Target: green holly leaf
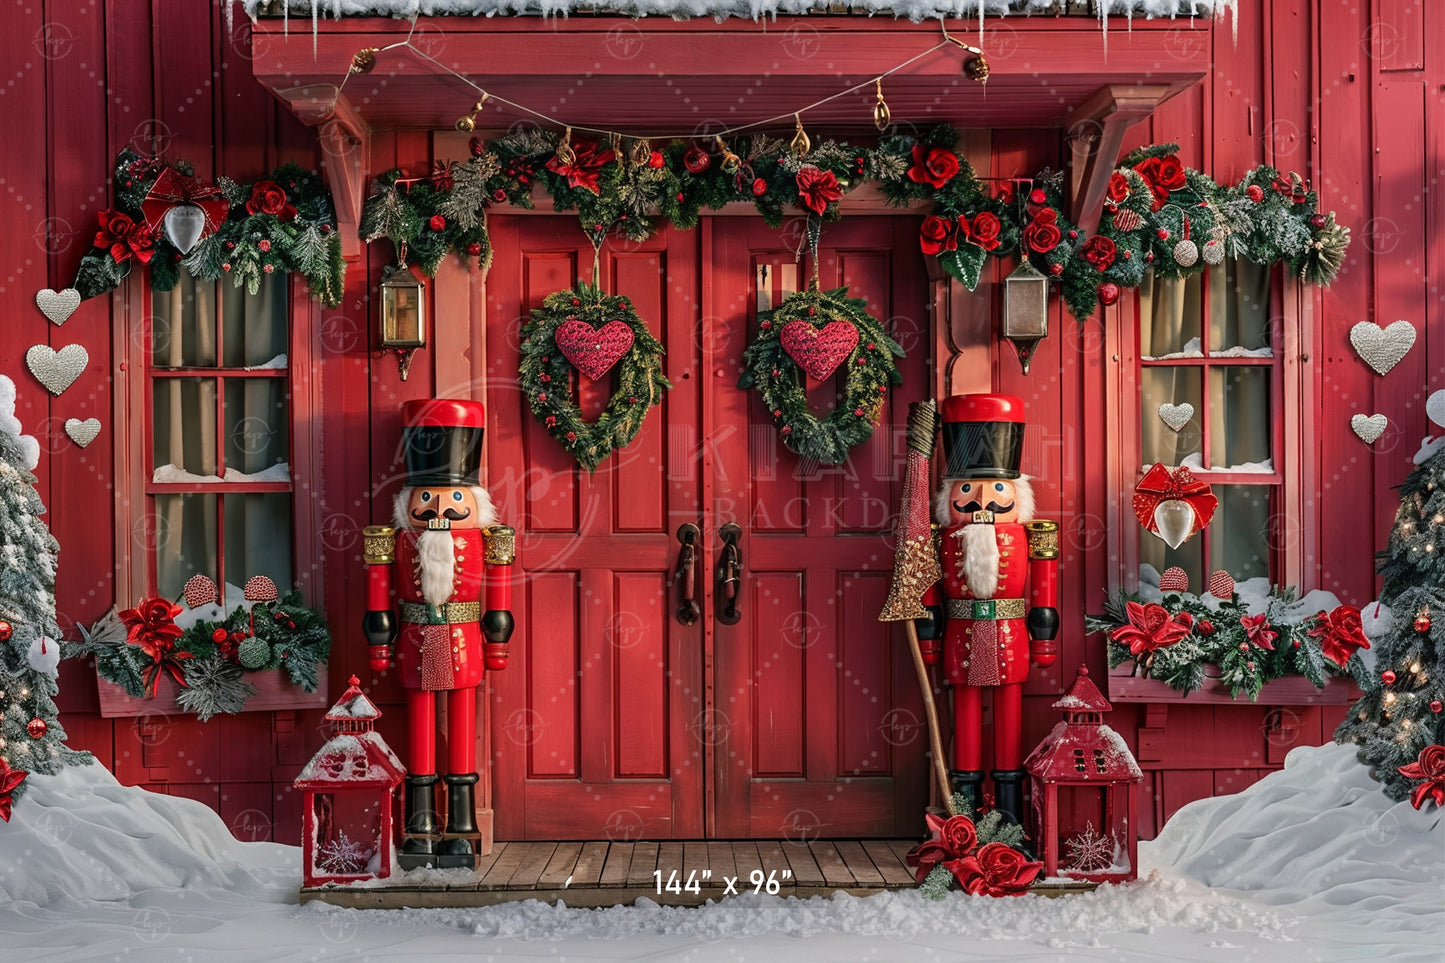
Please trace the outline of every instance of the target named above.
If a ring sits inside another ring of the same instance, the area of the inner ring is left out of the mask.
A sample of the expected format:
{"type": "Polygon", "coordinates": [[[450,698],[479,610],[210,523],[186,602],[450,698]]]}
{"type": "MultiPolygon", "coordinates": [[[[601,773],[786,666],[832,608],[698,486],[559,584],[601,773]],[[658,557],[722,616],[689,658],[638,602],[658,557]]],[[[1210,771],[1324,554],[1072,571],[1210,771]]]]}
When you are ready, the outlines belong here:
{"type": "Polygon", "coordinates": [[[942,252],[938,257],[940,263],[949,274],[958,280],[970,291],[975,290],[979,282],[981,269],[987,255],[983,248],[970,243],[965,243],[956,250],[942,252]]]}

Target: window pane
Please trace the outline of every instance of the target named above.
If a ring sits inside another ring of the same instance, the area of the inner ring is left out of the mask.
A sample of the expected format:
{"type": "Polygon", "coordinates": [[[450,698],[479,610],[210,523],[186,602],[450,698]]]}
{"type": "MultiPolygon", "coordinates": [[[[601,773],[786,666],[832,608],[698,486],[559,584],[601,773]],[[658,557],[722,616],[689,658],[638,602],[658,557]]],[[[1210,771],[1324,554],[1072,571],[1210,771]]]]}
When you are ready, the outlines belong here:
{"type": "Polygon", "coordinates": [[[292,510],[290,493],[268,493],[264,494],[229,494],[225,496],[225,550],[226,578],[231,584],[244,586],[246,580],[257,575],[265,575],[273,580],[283,594],[293,585],[292,556],[292,510]]]}
{"type": "Polygon", "coordinates": [[[1179,566],[1188,574],[1191,590],[1197,594],[1202,591],[1205,584],[1203,553],[1204,540],[1198,533],[1176,549],[1172,549],[1160,538],[1139,527],[1141,565],[1152,567],[1154,572],[1142,571],[1139,582],[1157,584],[1159,575],[1170,567],[1179,566]]]}
{"type": "Polygon", "coordinates": [[[288,326],[287,284],[282,276],[264,276],[257,294],[251,296],[245,288],[227,284],[222,286],[223,363],[227,367],[284,367],[286,362],[288,326]]]}
{"type": "Polygon", "coordinates": [[[1229,366],[1210,369],[1208,412],[1210,420],[1209,468],[1221,470],[1273,470],[1271,455],[1271,384],[1273,368],[1261,366],[1229,366]]]}
{"type": "Polygon", "coordinates": [[[216,472],[216,382],[208,378],[155,378],[153,382],[153,451],[156,482],[180,482],[191,480],[177,472],[200,476],[214,476],[216,472]]]}
{"type": "MultiPolygon", "coordinates": [[[[289,460],[288,417],[287,405],[289,396],[285,379],[269,377],[229,378],[225,383],[226,475],[228,481],[245,480],[232,477],[236,473],[255,475],[289,460]]],[[[271,480],[287,480],[280,477],[271,480]]]]}
{"type": "Polygon", "coordinates": [[[1210,525],[1202,534],[1209,538],[1211,570],[1224,569],[1238,581],[1260,576],[1269,577],[1271,498],[1275,488],[1268,486],[1234,485],[1216,485],[1212,487],[1219,500],[1218,508],[1210,525]]]}
{"type": "Polygon", "coordinates": [[[204,574],[213,579],[217,578],[217,502],[215,494],[160,494],[155,496],[155,539],[157,588],[160,595],[172,600],[180,598],[185,581],[195,574],[204,574]]]}
{"type": "Polygon", "coordinates": [[[1195,366],[1172,366],[1143,367],[1141,383],[1141,414],[1142,468],[1159,462],[1171,467],[1186,463],[1186,458],[1193,456],[1188,463],[1192,466],[1198,465],[1202,438],[1201,369],[1195,366]],[[1164,422],[1160,410],[1161,405],[1181,405],[1185,403],[1192,404],[1195,413],[1177,432],[1164,422]]]}
{"type": "Polygon", "coordinates": [[[196,366],[211,367],[216,365],[215,282],[196,282],[188,273],[182,271],[177,285],[169,292],[152,291],[152,365],[160,367],[196,366]]]}
{"type": "Polygon", "coordinates": [[[1209,350],[1212,355],[1237,356],[1271,356],[1272,330],[1269,308],[1270,268],[1240,260],[1226,262],[1208,270],[1210,310],[1209,350]]]}
{"type": "Polygon", "coordinates": [[[1200,339],[1201,284],[1199,275],[1178,279],[1160,279],[1151,272],[1146,273],[1139,289],[1140,319],[1140,354],[1144,360],[1174,357],[1197,357],[1203,355],[1200,339]]]}

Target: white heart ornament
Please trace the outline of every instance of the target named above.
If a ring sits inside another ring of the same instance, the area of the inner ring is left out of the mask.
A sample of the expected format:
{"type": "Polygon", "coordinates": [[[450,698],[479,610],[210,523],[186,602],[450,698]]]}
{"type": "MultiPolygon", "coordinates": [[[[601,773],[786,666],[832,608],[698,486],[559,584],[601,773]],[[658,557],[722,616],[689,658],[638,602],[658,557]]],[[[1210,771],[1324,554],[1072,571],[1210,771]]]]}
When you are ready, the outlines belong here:
{"type": "Polygon", "coordinates": [[[65,421],[64,428],[66,433],[76,445],[82,448],[87,447],[98,435],[102,426],[98,418],[93,417],[83,420],[70,418],[65,421]]]}
{"type": "Polygon", "coordinates": [[[175,206],[168,210],[163,219],[164,230],[168,238],[182,254],[188,253],[199,240],[206,226],[205,212],[196,204],[184,203],[175,206]]]}
{"type": "Polygon", "coordinates": [[[1428,398],[1425,407],[1427,417],[1438,427],[1445,428],[1445,388],[1432,393],[1428,398]]]}
{"type": "Polygon", "coordinates": [[[1170,428],[1177,433],[1194,417],[1195,410],[1193,405],[1187,402],[1178,405],[1166,403],[1160,405],[1158,411],[1159,418],[1170,428]]]}
{"type": "Polygon", "coordinates": [[[1383,329],[1371,322],[1363,321],[1355,324],[1350,330],[1350,341],[1361,358],[1380,375],[1385,375],[1403,359],[1416,341],[1417,333],[1413,325],[1406,320],[1398,320],[1383,329]]]}
{"type": "Polygon", "coordinates": [[[1172,548],[1176,549],[1188,539],[1193,532],[1196,518],[1194,509],[1188,503],[1178,499],[1167,499],[1159,503],[1154,513],[1157,535],[1172,548]]]}
{"type": "Polygon", "coordinates": [[[1353,415],[1350,420],[1351,427],[1355,434],[1368,444],[1373,444],[1384,432],[1388,424],[1388,418],[1383,414],[1378,413],[1368,416],[1357,414],[1353,415]]]}
{"type": "Polygon", "coordinates": [[[63,346],[58,352],[46,345],[34,345],[26,352],[26,363],[35,378],[54,395],[59,396],[79,377],[88,363],[88,353],[83,346],[76,344],[63,346]]]}
{"type": "Polygon", "coordinates": [[[82,299],[76,288],[66,288],[60,291],[45,288],[37,292],[35,296],[36,304],[45,316],[57,326],[62,325],[77,309],[82,299]]]}

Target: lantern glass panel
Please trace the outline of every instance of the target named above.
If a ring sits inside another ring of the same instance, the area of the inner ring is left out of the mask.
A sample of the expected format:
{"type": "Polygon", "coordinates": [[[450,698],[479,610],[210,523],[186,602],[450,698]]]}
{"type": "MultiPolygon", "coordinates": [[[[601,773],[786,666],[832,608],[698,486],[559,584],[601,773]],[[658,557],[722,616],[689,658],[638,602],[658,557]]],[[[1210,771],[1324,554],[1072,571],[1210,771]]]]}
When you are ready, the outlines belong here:
{"type": "Polygon", "coordinates": [[[383,281],[381,286],[382,302],[382,346],[386,348],[411,347],[421,347],[425,345],[425,308],[423,299],[424,291],[422,284],[407,270],[398,270],[383,281]]]}
{"type": "Polygon", "coordinates": [[[1003,335],[1007,338],[1042,338],[1048,335],[1048,280],[1025,259],[1016,270],[1005,279],[1005,291],[1003,321],[1003,335]]]}
{"type": "Polygon", "coordinates": [[[351,876],[374,875],[378,872],[378,857],[382,848],[380,799],[374,790],[315,794],[314,806],[315,819],[314,864],[316,874],[323,876],[351,876]]]}
{"type": "MultiPolygon", "coordinates": [[[[1057,836],[1059,873],[1066,876],[1105,873],[1126,873],[1130,871],[1129,862],[1127,824],[1127,787],[1060,785],[1058,789],[1058,823],[1057,836]]],[[[1093,759],[1085,758],[1083,762],[1087,769],[1094,769],[1093,759]]]]}

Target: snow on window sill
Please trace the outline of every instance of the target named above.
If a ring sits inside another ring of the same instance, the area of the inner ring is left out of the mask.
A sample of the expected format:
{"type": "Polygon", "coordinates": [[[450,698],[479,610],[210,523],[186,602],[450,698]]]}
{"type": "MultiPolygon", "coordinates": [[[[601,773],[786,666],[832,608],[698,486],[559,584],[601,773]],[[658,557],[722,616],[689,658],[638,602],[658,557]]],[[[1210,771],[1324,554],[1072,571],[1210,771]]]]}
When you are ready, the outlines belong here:
{"type": "Polygon", "coordinates": [[[243,370],[248,371],[279,370],[285,370],[288,366],[288,357],[286,353],[282,353],[261,364],[248,366],[244,367],[243,370]]]}
{"type": "Polygon", "coordinates": [[[203,484],[226,483],[291,482],[289,463],[281,462],[259,472],[253,473],[244,473],[228,467],[223,476],[194,474],[171,464],[164,465],[154,469],[152,482],[158,484],[203,484]]]}
{"type": "MultiPolygon", "coordinates": [[[[1186,456],[1176,467],[1188,468],[1196,476],[1225,473],[1270,475],[1275,473],[1272,458],[1259,462],[1247,462],[1227,467],[1213,466],[1207,469],[1203,467],[1202,454],[1195,452],[1186,456]]],[[[1153,465],[1143,465],[1140,470],[1148,471],[1153,465]]]]}
{"type": "MultiPolygon", "coordinates": [[[[1200,337],[1195,337],[1186,341],[1181,350],[1156,356],[1144,355],[1140,360],[1145,362],[1205,358],[1200,337]]],[[[1212,352],[1207,357],[1212,358],[1273,358],[1273,352],[1271,347],[1249,348],[1234,346],[1212,352]]]]}

